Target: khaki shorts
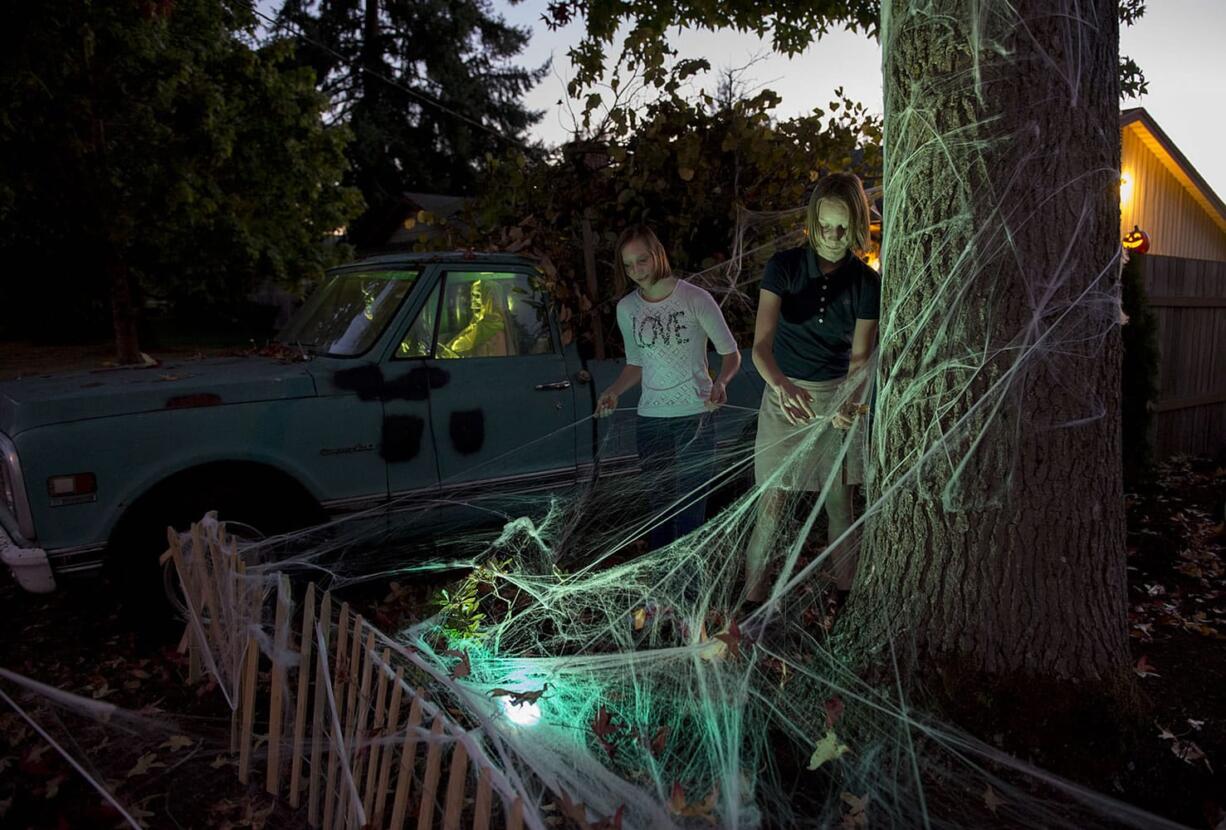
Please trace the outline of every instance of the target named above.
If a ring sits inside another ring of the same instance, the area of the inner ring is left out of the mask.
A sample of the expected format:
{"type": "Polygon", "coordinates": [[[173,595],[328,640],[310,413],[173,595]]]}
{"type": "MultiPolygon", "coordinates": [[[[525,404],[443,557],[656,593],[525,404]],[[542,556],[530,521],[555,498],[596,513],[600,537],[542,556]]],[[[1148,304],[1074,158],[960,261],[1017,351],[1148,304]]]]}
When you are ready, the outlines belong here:
{"type": "Polygon", "coordinates": [[[776,394],[769,386],[765,387],[759,412],[755,445],[755,482],[759,485],[766,483],[778,472],[771,485],[786,490],[820,491],[824,486],[833,465],[840,455],[844,444],[850,441],[837,482],[847,486],[863,482],[864,436],[867,424],[862,415],[851,430],[839,430],[830,425],[830,420],[835,411],[843,378],[826,381],[789,380],[811,393],[812,407],[818,416],[796,427],[787,421],[776,394]]]}

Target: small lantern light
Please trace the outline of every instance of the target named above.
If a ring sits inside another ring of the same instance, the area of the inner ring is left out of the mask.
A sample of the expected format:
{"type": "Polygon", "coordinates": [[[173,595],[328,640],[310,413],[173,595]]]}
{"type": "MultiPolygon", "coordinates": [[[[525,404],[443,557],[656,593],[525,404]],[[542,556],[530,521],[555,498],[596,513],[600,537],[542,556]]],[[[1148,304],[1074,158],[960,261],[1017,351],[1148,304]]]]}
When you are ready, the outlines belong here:
{"type": "Polygon", "coordinates": [[[1134,229],[1124,236],[1122,241],[1123,247],[1131,253],[1145,254],[1149,249],[1150,245],[1150,239],[1147,233],[1139,229],[1139,226],[1134,225],[1134,229]]]}

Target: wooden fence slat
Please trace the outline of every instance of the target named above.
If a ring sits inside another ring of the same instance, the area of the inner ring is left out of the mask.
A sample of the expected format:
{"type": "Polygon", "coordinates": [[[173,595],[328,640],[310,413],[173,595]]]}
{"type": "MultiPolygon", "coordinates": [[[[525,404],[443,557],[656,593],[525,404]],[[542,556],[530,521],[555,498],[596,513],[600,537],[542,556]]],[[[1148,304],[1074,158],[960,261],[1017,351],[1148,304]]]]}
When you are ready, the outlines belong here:
{"type": "Polygon", "coordinates": [[[474,813],[473,830],[489,830],[492,799],[491,774],[489,768],[483,766],[480,772],[474,807],[474,813]]]}
{"type": "Polygon", "coordinates": [[[208,630],[212,643],[215,663],[220,663],[230,649],[231,633],[222,623],[226,613],[218,583],[217,565],[213,552],[215,544],[215,534],[209,534],[202,549],[198,553],[201,563],[202,580],[209,610],[208,630]]]}
{"type": "MultiPolygon", "coordinates": [[[[235,679],[234,699],[235,705],[231,713],[231,752],[239,751],[240,725],[241,718],[240,714],[241,682],[245,657],[245,650],[234,649],[237,652],[234,663],[231,667],[232,675],[235,679]]],[[[233,618],[229,622],[231,626],[241,626],[242,623],[237,612],[238,606],[237,602],[239,577],[244,571],[244,564],[236,557],[231,555],[229,573],[230,591],[234,599],[229,607],[233,613],[233,618]]],[[[246,629],[239,628],[239,632],[246,629]]]]}
{"type": "Polygon", "coordinates": [[[359,614],[354,617],[348,663],[348,699],[345,709],[345,716],[342,722],[347,732],[350,725],[353,721],[356,708],[359,689],[359,675],[362,662],[361,640],[363,620],[363,616],[359,614]]]}
{"type": "Polygon", "coordinates": [[[207,569],[210,576],[211,596],[216,603],[214,607],[217,609],[217,635],[220,640],[228,636],[228,629],[221,624],[222,617],[232,611],[232,605],[225,592],[226,586],[229,582],[229,570],[227,558],[223,554],[222,544],[224,529],[219,526],[216,534],[210,534],[207,539],[205,552],[207,569]]]}
{"type": "Polygon", "coordinates": [[[192,610],[196,615],[196,625],[192,626],[197,633],[196,642],[197,648],[194,652],[197,680],[200,676],[205,652],[219,653],[216,649],[220,642],[216,622],[216,614],[209,599],[207,571],[204,559],[204,544],[201,523],[193,522],[190,529],[192,544],[191,558],[187,565],[190,578],[184,580],[185,595],[193,597],[192,610]],[[206,632],[206,615],[209,620],[207,624],[211,627],[206,632]],[[212,642],[208,642],[211,634],[212,642]]]}
{"type": "Polygon", "coordinates": [[[313,827],[319,827],[319,786],[324,777],[324,771],[321,766],[324,730],[324,710],[328,691],[320,686],[331,683],[331,678],[325,668],[326,657],[331,628],[331,592],[325,592],[320,608],[319,623],[324,642],[323,648],[317,655],[314,710],[312,725],[311,756],[309,772],[308,801],[308,824],[313,827]]]}
{"type": "Polygon", "coordinates": [[[362,664],[361,681],[354,721],[349,727],[347,744],[352,748],[350,754],[351,766],[350,770],[353,787],[357,793],[346,787],[346,797],[355,800],[349,806],[348,813],[352,826],[356,826],[357,807],[362,803],[360,787],[365,760],[365,754],[360,750],[365,738],[366,726],[370,710],[370,687],[372,680],[373,653],[375,632],[373,627],[368,627],[366,644],[359,654],[359,658],[362,664]]]}
{"type": "Polygon", "coordinates": [[[383,754],[373,809],[372,826],[381,828],[387,793],[393,754],[393,747],[390,742],[391,736],[395,734],[398,727],[403,688],[403,667],[398,667],[393,684],[391,702],[386,721],[387,726],[385,732],[389,740],[383,754]]]}
{"type": "Polygon", "coordinates": [[[508,830],[523,830],[523,803],[521,799],[516,796],[512,803],[506,826],[508,830]]]}
{"type": "MultiPolygon", "coordinates": [[[[355,614],[352,626],[347,667],[348,700],[344,705],[342,723],[342,740],[346,750],[344,757],[349,765],[349,775],[351,779],[354,771],[356,745],[353,739],[353,726],[355,719],[360,681],[360,676],[364,654],[361,649],[363,618],[361,614],[355,614]]],[[[342,786],[338,794],[337,815],[338,824],[345,827],[349,818],[349,788],[342,786]]],[[[338,697],[337,704],[339,710],[342,705],[342,701],[338,697]]]]}
{"type": "Polygon", "coordinates": [[[419,688],[414,695],[411,705],[402,745],[400,763],[394,800],[392,818],[390,826],[393,830],[400,830],[404,824],[409,797],[411,793],[412,781],[419,739],[417,734],[422,720],[422,700],[423,690],[419,688]]]}
{"type": "Polygon", "coordinates": [[[381,661],[378,667],[378,681],[375,699],[374,720],[369,736],[369,746],[366,781],[363,802],[364,810],[367,816],[371,816],[375,785],[377,780],[380,768],[380,757],[385,724],[384,720],[388,681],[387,666],[390,660],[390,650],[385,648],[381,655],[381,661]]]}
{"type": "Polygon", "coordinates": [[[441,740],[444,724],[441,712],[435,715],[431,728],[429,746],[427,751],[426,768],[419,805],[417,830],[430,830],[432,824],[437,790],[441,776],[442,744],[441,740]]]}
{"type": "Polygon", "coordinates": [[[239,779],[242,784],[248,784],[252,744],[252,735],[255,707],[255,698],[259,651],[258,645],[254,636],[248,635],[245,667],[241,679],[242,721],[240,745],[239,779]]]}
{"type": "Polygon", "coordinates": [[[301,774],[312,661],[312,648],[314,637],[315,585],[311,582],[307,587],[303,604],[303,618],[300,636],[298,674],[290,779],[289,802],[291,807],[296,808],[300,805],[301,774]]]}
{"type": "Polygon", "coordinates": [[[338,758],[338,748],[343,740],[343,697],[348,669],[347,664],[347,628],[349,620],[349,605],[344,601],[341,608],[336,645],[336,655],[333,665],[334,678],[333,682],[335,710],[335,716],[327,718],[330,737],[327,777],[323,818],[324,830],[331,830],[336,796],[336,782],[338,758]],[[336,728],[339,723],[341,729],[336,728]]]}
{"type": "Polygon", "coordinates": [[[193,686],[199,682],[201,674],[200,663],[200,652],[204,645],[200,640],[196,623],[200,619],[196,611],[198,590],[192,578],[192,574],[186,562],[178,536],[173,527],[167,527],[168,551],[183,593],[184,601],[188,609],[188,617],[179,647],[179,653],[186,645],[189,666],[188,683],[193,686]]]}
{"type": "Polygon", "coordinates": [[[444,804],[443,830],[459,830],[464,804],[464,792],[467,781],[468,761],[467,750],[462,742],[457,741],[453,749],[444,804]]]}
{"type": "Polygon", "coordinates": [[[284,655],[288,648],[288,633],[291,588],[288,577],[280,573],[277,584],[276,607],[274,627],[269,714],[268,751],[265,790],[273,796],[279,796],[281,743],[284,689],[286,681],[286,669],[284,655]]]}

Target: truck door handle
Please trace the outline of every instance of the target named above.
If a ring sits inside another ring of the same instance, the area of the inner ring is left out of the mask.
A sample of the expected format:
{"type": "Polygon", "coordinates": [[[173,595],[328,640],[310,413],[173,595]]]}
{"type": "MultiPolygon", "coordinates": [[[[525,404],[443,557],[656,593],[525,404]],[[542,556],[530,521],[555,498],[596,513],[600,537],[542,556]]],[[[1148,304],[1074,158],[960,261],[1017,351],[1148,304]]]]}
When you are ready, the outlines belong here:
{"type": "Polygon", "coordinates": [[[572,386],[569,380],[559,382],[539,384],[534,387],[538,391],[560,391],[568,389],[572,386]]]}

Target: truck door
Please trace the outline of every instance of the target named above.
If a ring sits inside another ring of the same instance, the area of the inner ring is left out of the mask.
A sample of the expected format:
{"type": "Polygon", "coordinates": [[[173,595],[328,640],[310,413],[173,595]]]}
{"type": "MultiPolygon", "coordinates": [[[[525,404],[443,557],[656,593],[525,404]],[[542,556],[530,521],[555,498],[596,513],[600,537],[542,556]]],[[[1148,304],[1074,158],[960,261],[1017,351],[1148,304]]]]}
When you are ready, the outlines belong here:
{"type": "MultiPolygon", "coordinates": [[[[423,315],[414,343],[420,343],[430,322],[435,330],[428,354],[421,362],[428,372],[431,426],[439,472],[441,496],[453,504],[477,499],[484,508],[504,495],[547,492],[572,485],[575,477],[575,391],[549,311],[551,301],[537,274],[526,269],[487,270],[448,266],[423,315]]],[[[392,481],[392,495],[395,499],[397,483],[392,481]]]]}

